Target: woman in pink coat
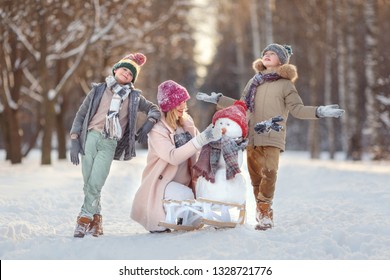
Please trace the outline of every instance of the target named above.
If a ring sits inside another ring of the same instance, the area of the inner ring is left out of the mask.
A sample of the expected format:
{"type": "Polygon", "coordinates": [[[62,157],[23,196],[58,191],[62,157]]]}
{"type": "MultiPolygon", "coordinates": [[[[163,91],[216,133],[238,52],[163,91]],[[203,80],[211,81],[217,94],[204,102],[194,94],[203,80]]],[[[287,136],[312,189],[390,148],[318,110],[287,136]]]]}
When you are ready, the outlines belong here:
{"type": "Polygon", "coordinates": [[[192,180],[192,167],[195,163],[199,152],[202,147],[212,141],[219,140],[222,135],[221,130],[210,125],[201,133],[198,132],[191,117],[187,112],[187,106],[186,101],[191,98],[186,89],[172,80],[168,80],[159,85],[157,96],[158,104],[163,113],[160,121],[153,127],[148,136],[148,150],[147,163],[142,175],[141,185],[135,195],[131,213],[131,218],[141,224],[147,230],[151,232],[164,232],[170,230],[159,225],[160,222],[165,220],[165,212],[162,200],[179,200],[194,199],[194,186],[192,180]]]}

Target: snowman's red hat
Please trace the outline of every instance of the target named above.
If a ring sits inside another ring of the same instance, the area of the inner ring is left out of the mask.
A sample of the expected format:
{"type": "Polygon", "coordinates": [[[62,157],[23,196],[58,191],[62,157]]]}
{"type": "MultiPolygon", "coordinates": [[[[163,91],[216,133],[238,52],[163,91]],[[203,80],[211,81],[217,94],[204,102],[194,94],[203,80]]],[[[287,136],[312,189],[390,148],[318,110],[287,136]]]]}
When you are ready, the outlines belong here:
{"type": "Polygon", "coordinates": [[[223,118],[228,118],[235,122],[241,127],[242,131],[242,136],[246,138],[248,131],[248,126],[246,118],[246,112],[247,108],[244,102],[242,101],[235,101],[233,105],[230,106],[216,112],[213,117],[212,121],[213,125],[218,119],[223,118]]]}

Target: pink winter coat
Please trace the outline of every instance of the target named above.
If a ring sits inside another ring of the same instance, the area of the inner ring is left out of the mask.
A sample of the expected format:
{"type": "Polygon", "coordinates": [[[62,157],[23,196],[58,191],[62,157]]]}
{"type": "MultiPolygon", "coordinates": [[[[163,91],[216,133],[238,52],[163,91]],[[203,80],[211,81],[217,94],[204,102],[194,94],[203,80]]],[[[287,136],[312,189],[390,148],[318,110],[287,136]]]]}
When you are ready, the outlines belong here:
{"type": "MultiPolygon", "coordinates": [[[[167,184],[172,181],[176,174],[178,169],[178,165],[187,160],[192,173],[192,167],[196,162],[199,150],[194,146],[191,140],[179,148],[175,148],[174,139],[175,131],[167,125],[164,115],[161,120],[154,126],[148,136],[148,149],[147,164],[142,175],[141,185],[135,195],[132,207],[131,218],[142,225],[149,231],[158,231],[166,229],[157,225],[158,223],[165,220],[165,213],[162,201],[167,184]]],[[[187,117],[183,129],[188,132],[194,137],[199,133],[191,117],[187,113],[187,117]]],[[[194,191],[194,185],[189,187],[194,191]]]]}

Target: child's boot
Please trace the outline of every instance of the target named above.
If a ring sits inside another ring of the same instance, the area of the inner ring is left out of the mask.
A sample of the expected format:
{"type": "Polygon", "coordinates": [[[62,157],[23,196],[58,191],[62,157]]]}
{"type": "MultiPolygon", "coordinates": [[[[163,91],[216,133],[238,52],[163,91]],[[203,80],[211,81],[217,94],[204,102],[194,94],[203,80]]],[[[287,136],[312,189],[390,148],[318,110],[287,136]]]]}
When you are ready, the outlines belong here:
{"type": "Polygon", "coordinates": [[[272,228],[273,226],[273,211],[271,207],[273,202],[269,202],[259,201],[257,203],[256,216],[257,224],[255,227],[256,230],[267,230],[272,228]]]}
{"type": "Polygon", "coordinates": [[[87,232],[90,225],[91,221],[92,220],[87,217],[78,217],[77,220],[76,227],[74,233],[74,237],[81,238],[83,238],[87,232]]]}
{"type": "Polygon", "coordinates": [[[103,235],[102,218],[103,217],[99,214],[94,214],[93,216],[93,220],[90,224],[89,229],[89,231],[87,231],[95,237],[98,237],[99,235],[103,235]]]}

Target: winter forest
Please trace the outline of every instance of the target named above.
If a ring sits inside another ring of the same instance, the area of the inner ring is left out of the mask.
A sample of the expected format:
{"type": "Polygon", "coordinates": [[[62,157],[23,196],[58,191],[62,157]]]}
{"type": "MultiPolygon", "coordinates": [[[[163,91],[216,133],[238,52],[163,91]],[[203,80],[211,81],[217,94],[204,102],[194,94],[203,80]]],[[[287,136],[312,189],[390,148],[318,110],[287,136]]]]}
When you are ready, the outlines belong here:
{"type": "Polygon", "coordinates": [[[117,60],[130,52],[142,52],[148,57],[136,85],[150,101],[156,102],[157,85],[169,78],[185,86],[193,97],[189,104],[189,110],[201,130],[209,124],[216,107],[194,99],[197,92],[221,92],[229,97],[239,98],[245,84],[253,75],[252,62],[259,57],[262,49],[271,42],[292,45],[293,53],[290,63],[297,65],[299,77],[296,87],[306,105],[338,104],[347,111],[341,119],[313,121],[300,121],[290,116],[287,149],[309,151],[312,159],[318,158],[321,152],[327,152],[331,160],[337,151],[345,152],[345,160],[360,160],[365,153],[372,160],[390,159],[390,91],[390,55],[388,31],[390,27],[390,0],[384,0],[301,0],[162,0],[85,1],[67,0],[2,0],[0,6],[1,21],[0,30],[1,45],[0,66],[0,148],[5,150],[5,159],[14,164],[21,163],[32,149],[41,150],[41,165],[52,165],[52,151],[57,150],[58,160],[67,158],[68,134],[72,120],[91,83],[103,81],[117,60]]]}

